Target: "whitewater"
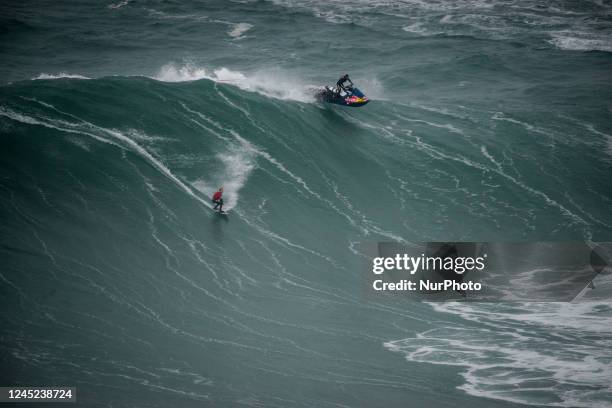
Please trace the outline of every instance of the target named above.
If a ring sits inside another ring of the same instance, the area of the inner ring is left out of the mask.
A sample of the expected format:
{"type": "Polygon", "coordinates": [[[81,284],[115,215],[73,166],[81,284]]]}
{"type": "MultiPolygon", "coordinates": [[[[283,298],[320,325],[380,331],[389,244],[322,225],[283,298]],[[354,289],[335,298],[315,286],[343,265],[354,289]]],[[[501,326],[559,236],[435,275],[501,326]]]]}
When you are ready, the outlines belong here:
{"type": "Polygon", "coordinates": [[[222,407],[245,406],[286,407],[523,407],[612,407],[612,313],[609,276],[603,276],[596,288],[576,303],[424,303],[398,297],[364,298],[361,270],[363,242],[484,241],[612,241],[612,88],[612,6],[606,1],[346,1],[292,0],[179,3],[128,0],[76,5],[72,1],[6,2],[0,5],[0,232],[0,385],[72,385],[79,389],[77,406],[222,407]],[[355,110],[316,103],[312,89],[331,84],[346,72],[373,102],[355,110]],[[220,217],[211,210],[210,195],[223,185],[229,217],[220,217]]]}

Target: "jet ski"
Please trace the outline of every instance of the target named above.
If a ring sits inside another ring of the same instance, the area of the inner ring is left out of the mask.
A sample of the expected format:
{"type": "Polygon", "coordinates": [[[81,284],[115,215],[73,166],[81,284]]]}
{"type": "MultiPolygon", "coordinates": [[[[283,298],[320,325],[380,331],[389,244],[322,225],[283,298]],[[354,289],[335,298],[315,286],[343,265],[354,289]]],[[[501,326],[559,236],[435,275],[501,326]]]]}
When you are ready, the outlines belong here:
{"type": "Polygon", "coordinates": [[[328,86],[326,86],[316,94],[317,100],[321,102],[330,103],[344,106],[357,107],[363,106],[369,102],[369,100],[357,87],[346,87],[346,92],[343,90],[337,93],[335,88],[328,86]]]}

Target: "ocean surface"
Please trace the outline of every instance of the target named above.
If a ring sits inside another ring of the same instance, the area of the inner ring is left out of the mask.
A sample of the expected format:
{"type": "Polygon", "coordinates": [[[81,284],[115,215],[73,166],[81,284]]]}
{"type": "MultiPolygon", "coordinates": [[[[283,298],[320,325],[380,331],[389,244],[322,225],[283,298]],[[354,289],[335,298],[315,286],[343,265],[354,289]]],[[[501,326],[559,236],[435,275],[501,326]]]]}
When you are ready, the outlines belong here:
{"type": "Polygon", "coordinates": [[[605,282],[577,303],[465,304],[363,299],[359,243],[386,241],[612,241],[612,5],[611,1],[389,0],[158,1],[134,0],[88,2],[7,0],[0,9],[0,385],[76,385],[79,407],[519,407],[523,406],[612,407],[612,282],[605,282]],[[312,88],[333,83],[346,72],[373,102],[359,109],[324,106],[314,101],[312,88]],[[228,218],[211,212],[210,194],[223,184],[228,218]]]}

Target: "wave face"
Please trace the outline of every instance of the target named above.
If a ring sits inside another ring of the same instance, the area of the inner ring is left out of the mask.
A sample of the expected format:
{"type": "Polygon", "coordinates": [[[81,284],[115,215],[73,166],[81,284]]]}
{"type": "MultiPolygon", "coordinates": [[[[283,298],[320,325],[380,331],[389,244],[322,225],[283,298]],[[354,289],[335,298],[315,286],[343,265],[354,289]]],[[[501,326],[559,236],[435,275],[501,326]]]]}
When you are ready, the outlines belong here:
{"type": "Polygon", "coordinates": [[[611,240],[612,93],[609,88],[610,56],[606,34],[610,6],[602,3],[444,2],[230,2],[182,5],[153,2],[111,1],[96,8],[72,8],[60,1],[27,12],[19,5],[6,5],[0,88],[0,308],[1,384],[65,384],[77,386],[82,406],[221,406],[433,406],[505,407],[527,405],[612,407],[609,299],[588,298],[584,304],[432,305],[395,300],[365,301],[361,292],[359,242],[466,240],[484,241],[611,240]],[[351,110],[318,105],[312,98],[312,87],[329,83],[346,70],[373,101],[364,108],[351,110]],[[210,195],[224,185],[228,218],[212,213],[210,195]],[[39,54],[53,46],[54,57],[39,54]]]}

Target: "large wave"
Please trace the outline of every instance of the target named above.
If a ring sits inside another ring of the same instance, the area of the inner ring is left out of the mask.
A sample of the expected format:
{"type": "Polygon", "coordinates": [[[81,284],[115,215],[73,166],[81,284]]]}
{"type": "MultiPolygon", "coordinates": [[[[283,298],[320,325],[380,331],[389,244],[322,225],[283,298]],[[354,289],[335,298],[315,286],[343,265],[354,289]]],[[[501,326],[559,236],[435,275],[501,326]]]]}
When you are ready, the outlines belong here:
{"type": "MultiPolygon", "coordinates": [[[[482,309],[363,301],[359,288],[359,242],[443,240],[469,237],[519,239],[567,238],[586,239],[604,235],[612,223],[602,200],[608,200],[607,173],[609,135],[604,126],[586,117],[478,106],[377,100],[360,110],[325,107],[293,93],[304,87],[290,75],[172,64],[164,66],[153,78],[116,76],[85,80],[67,78],[18,82],[0,88],[0,181],[4,270],[0,271],[1,307],[12,312],[1,320],[8,340],[0,345],[5,356],[35,355],[37,374],[91,390],[80,399],[91,404],[123,397],[132,389],[160,394],[156,404],[174,405],[176,399],[219,404],[251,393],[262,405],[293,405],[295,384],[313,383],[305,398],[323,405],[347,403],[344,392],[375,405],[380,395],[427,400],[439,397],[439,371],[424,371],[425,379],[412,382],[410,361],[452,365],[465,380],[452,398],[487,397],[492,407],[500,400],[563,405],[603,400],[608,352],[592,326],[575,328],[560,324],[553,340],[542,321],[549,313],[566,313],[543,307],[493,311],[482,309]],[[230,217],[223,218],[211,211],[210,194],[223,185],[230,217]],[[551,343],[572,359],[570,371],[560,369],[565,357],[547,349],[551,343]],[[44,344],[27,334],[40,329],[53,336],[44,344]],[[535,378],[527,366],[540,358],[545,362],[535,378]],[[503,331],[522,330],[524,345],[503,331]],[[91,384],[109,384],[106,395],[91,389],[91,384]],[[600,390],[580,399],[577,392],[589,387],[600,390]],[[582,353],[596,349],[600,354],[580,360],[582,353]],[[569,343],[576,341],[580,348],[570,353],[569,343]],[[241,386],[253,380],[256,392],[241,386]],[[589,180],[580,177],[588,164],[589,180]],[[527,355],[526,346],[540,349],[527,355]],[[590,368],[602,375],[585,375],[590,368]],[[511,391],[518,381],[521,391],[511,391]]],[[[610,325],[608,309],[575,307],[572,316],[610,325]]],[[[28,368],[11,365],[9,377],[26,376],[28,368]]]]}

